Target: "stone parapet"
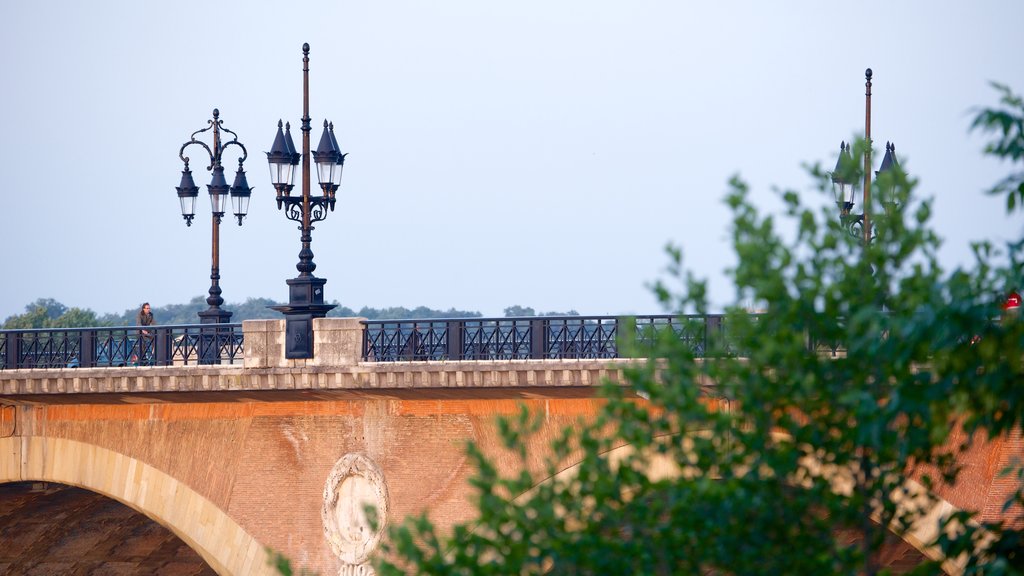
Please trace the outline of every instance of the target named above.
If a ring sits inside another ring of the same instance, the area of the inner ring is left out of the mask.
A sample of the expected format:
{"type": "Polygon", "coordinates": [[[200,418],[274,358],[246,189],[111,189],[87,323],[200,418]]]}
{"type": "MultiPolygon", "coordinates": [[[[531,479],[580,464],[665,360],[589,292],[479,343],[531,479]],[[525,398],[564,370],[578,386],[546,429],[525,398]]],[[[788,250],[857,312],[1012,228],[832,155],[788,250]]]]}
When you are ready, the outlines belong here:
{"type": "Polygon", "coordinates": [[[284,358],[284,320],[247,320],[243,322],[244,345],[243,350],[244,364],[245,368],[265,368],[278,365],[278,359],[283,362],[284,358]]]}
{"type": "Polygon", "coordinates": [[[363,336],[363,324],[364,318],[320,318],[313,320],[314,334],[314,358],[309,361],[314,366],[329,366],[344,367],[357,365],[360,361],[362,356],[363,336]]]}
{"type": "MultiPolygon", "coordinates": [[[[0,371],[0,400],[46,402],[48,397],[89,394],[115,395],[121,398],[118,402],[132,402],[131,398],[159,394],[161,401],[175,401],[175,396],[184,396],[181,400],[196,401],[195,393],[278,391],[299,391],[397,395],[456,389],[464,392],[468,389],[504,390],[513,395],[542,396],[548,394],[565,395],[565,389],[577,389],[578,394],[592,396],[603,381],[624,382],[623,369],[638,359],[588,360],[426,361],[381,363],[360,362],[347,366],[308,365],[295,367],[248,367],[251,359],[247,356],[245,365],[225,365],[169,367],[74,368],[10,370],[0,371]]],[[[339,356],[344,354],[345,332],[343,328],[336,333],[339,356]]],[[[243,395],[236,398],[242,401],[255,399],[243,395]]]]}

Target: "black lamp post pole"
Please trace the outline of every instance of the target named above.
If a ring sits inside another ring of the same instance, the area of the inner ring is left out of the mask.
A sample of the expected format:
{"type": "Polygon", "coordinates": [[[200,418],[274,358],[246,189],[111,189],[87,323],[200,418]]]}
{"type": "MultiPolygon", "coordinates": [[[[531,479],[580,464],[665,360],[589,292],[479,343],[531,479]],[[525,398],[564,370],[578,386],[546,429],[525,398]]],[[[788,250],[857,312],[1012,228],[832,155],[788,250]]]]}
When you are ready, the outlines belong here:
{"type": "Polygon", "coordinates": [[[301,241],[302,247],[299,254],[300,261],[297,267],[301,277],[312,277],[312,272],[316,269],[311,248],[313,226],[311,220],[311,186],[310,143],[311,121],[309,114],[309,49],[308,44],[304,44],[303,49],[303,113],[301,129],[302,133],[302,206],[301,241]]]}
{"type": "Polygon", "coordinates": [[[322,194],[311,195],[311,151],[310,143],[311,121],[309,114],[309,44],[303,44],[303,85],[302,154],[297,153],[291,140],[290,126],[286,126],[283,133],[280,120],[276,138],[268,156],[279,209],[284,209],[287,218],[299,223],[301,247],[297,269],[300,275],[286,281],[289,287],[289,301],[287,305],[270,307],[285,314],[286,324],[285,357],[291,359],[313,358],[313,319],[323,317],[337,305],[324,303],[324,286],[327,280],[312,275],[316,268],[311,247],[313,223],[324,220],[328,209],[333,211],[345,155],[340,152],[333,131],[333,124],[324,123],[324,132],[317,150],[312,152],[312,157],[316,160],[322,194]],[[301,197],[290,196],[293,185],[294,169],[300,157],[302,161],[301,176],[302,180],[301,197]]]}
{"type": "MultiPolygon", "coordinates": [[[[840,215],[840,219],[851,235],[861,239],[865,246],[871,243],[873,236],[871,213],[872,171],[871,105],[872,71],[869,67],[865,72],[865,138],[863,196],[863,212],[854,216],[850,212],[853,207],[854,185],[848,178],[850,165],[853,161],[850,153],[852,146],[847,146],[845,142],[841,143],[839,157],[832,175],[832,180],[840,215]]],[[[887,141],[884,156],[876,176],[900,166],[895,154],[895,146],[887,141]]],[[[882,200],[887,210],[897,202],[892,190],[882,190],[882,200]]]]}
{"type": "MultiPolygon", "coordinates": [[[[208,121],[209,126],[193,133],[189,141],[182,145],[178,155],[184,163],[181,184],[177,188],[183,216],[188,226],[192,224],[198,187],[194,183],[189,166],[189,157],[184,155],[185,148],[194,145],[202,147],[209,156],[210,164],[206,169],[212,172],[212,181],[207,187],[210,195],[212,216],[211,269],[209,295],[206,300],[209,308],[198,313],[201,324],[221,324],[230,322],[232,313],[219,307],[225,302],[221,296],[219,264],[219,229],[229,195],[240,227],[247,212],[250,192],[242,166],[248,154],[234,132],[223,127],[223,121],[219,119],[219,110],[213,109],[213,120],[208,121]],[[238,170],[233,184],[229,187],[225,179],[222,158],[224,150],[233,144],[241,149],[238,170]],[[212,129],[213,142],[212,148],[195,136],[212,129]],[[221,131],[231,134],[233,139],[223,144],[221,140],[221,131]]],[[[215,339],[204,337],[201,343],[200,360],[205,363],[219,363],[215,339]]]]}
{"type": "MultiPolygon", "coordinates": [[[[208,309],[198,313],[201,323],[229,323],[232,313],[219,307],[225,302],[221,296],[222,291],[219,285],[220,276],[219,269],[219,230],[223,212],[214,212],[211,219],[212,223],[211,282],[207,299],[208,309]]],[[[218,119],[219,111],[214,109],[213,136],[213,167],[214,179],[210,186],[220,186],[227,187],[223,174],[223,167],[221,163],[220,123],[218,119]]]]}
{"type": "Polygon", "coordinates": [[[871,240],[870,205],[871,179],[871,148],[872,144],[871,135],[871,86],[872,71],[869,67],[865,72],[865,77],[866,81],[865,86],[865,130],[866,148],[864,161],[863,216],[863,241],[865,245],[869,244],[871,240]]]}

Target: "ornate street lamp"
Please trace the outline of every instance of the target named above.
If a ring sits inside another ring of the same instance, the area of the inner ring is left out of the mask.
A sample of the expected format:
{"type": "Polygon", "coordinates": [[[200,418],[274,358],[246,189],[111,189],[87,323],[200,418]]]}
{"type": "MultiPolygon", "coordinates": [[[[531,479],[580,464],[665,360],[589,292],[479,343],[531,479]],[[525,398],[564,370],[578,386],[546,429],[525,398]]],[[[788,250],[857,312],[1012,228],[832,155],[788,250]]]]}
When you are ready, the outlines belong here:
{"type": "Polygon", "coordinates": [[[852,155],[850,149],[851,146],[841,141],[839,157],[837,161],[835,169],[832,173],[831,178],[836,202],[840,212],[840,217],[845,222],[850,216],[850,212],[854,204],[854,188],[853,184],[845,175],[846,169],[845,165],[852,163],[852,155]]]}
{"type": "Polygon", "coordinates": [[[223,121],[219,119],[219,110],[213,109],[213,119],[208,121],[209,126],[193,133],[189,141],[182,145],[178,155],[184,163],[180,185],[176,187],[183,217],[189,227],[195,215],[195,203],[198,191],[189,168],[189,158],[183,154],[187,146],[198,145],[206,151],[211,162],[207,169],[213,173],[211,182],[207,187],[210,195],[212,218],[212,249],[211,284],[207,301],[209,308],[198,313],[201,324],[219,324],[229,322],[232,313],[219,307],[224,303],[219,285],[219,226],[225,211],[227,199],[230,195],[233,212],[240,226],[247,213],[251,192],[243,168],[243,163],[247,157],[246,149],[238,140],[234,132],[222,126],[223,121]],[[232,145],[238,146],[242,150],[233,184],[229,188],[224,175],[224,169],[221,163],[222,155],[226,148],[232,145]],[[202,141],[195,139],[197,135],[210,130],[214,131],[212,148],[202,141]],[[232,134],[232,140],[222,144],[221,131],[232,134]]]}
{"type": "Polygon", "coordinates": [[[296,151],[290,132],[290,124],[284,124],[279,120],[277,133],[271,151],[267,153],[272,183],[275,189],[278,209],[284,209],[287,219],[300,223],[301,247],[297,269],[300,275],[286,281],[289,287],[289,304],[270,308],[285,314],[286,322],[285,356],[290,359],[313,358],[313,318],[323,318],[335,305],[324,303],[323,287],[327,280],[313,276],[315,265],[311,248],[313,223],[326,219],[327,210],[334,210],[346,154],[341,152],[334,134],[333,123],[324,122],[324,128],[317,150],[310,153],[311,119],[309,115],[309,44],[303,46],[303,87],[302,154],[296,151]],[[311,157],[316,163],[321,194],[312,195],[310,190],[311,168],[311,157]],[[302,195],[292,196],[293,183],[300,158],[302,162],[302,195]]]}
{"type": "MultiPolygon", "coordinates": [[[[880,177],[883,173],[902,170],[895,155],[895,144],[887,141],[885,154],[879,168],[875,173],[875,177],[880,177]]],[[[882,199],[888,211],[892,211],[899,206],[899,199],[894,193],[894,189],[889,189],[882,199]]],[[[880,184],[882,179],[879,179],[880,184]]]]}
{"type": "MultiPolygon", "coordinates": [[[[851,145],[841,142],[839,157],[831,177],[836,201],[842,222],[853,236],[862,238],[865,245],[873,239],[870,216],[871,186],[871,90],[872,69],[868,68],[865,72],[866,83],[865,104],[865,137],[863,199],[863,214],[850,215],[854,203],[855,185],[847,177],[852,160],[851,145]]],[[[879,170],[875,172],[876,176],[894,168],[899,169],[899,164],[896,158],[894,144],[887,142],[885,155],[879,170]]]]}

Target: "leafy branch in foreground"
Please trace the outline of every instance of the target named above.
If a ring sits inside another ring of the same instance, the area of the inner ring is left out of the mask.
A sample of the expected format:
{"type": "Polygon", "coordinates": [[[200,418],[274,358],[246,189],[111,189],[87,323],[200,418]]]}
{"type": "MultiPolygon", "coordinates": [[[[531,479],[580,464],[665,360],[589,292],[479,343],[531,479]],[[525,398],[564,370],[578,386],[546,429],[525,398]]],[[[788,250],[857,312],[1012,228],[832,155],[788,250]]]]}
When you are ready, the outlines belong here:
{"type": "MultiPolygon", "coordinates": [[[[934,520],[926,518],[945,487],[958,479],[957,456],[980,439],[1003,439],[1022,424],[1024,323],[1014,316],[999,318],[1001,297],[1022,274],[1018,265],[997,266],[992,248],[979,244],[972,269],[944,272],[937,262],[938,239],[928,226],[932,204],[913,199],[914,182],[896,170],[878,178],[879,193],[895,201],[873,216],[878,235],[867,247],[847,232],[827,209],[817,213],[803,206],[796,192],[783,192],[785,223],[794,233],[780,234],[773,216],[758,213],[745,183],[734,177],[726,200],[733,213],[732,235],[738,263],[730,272],[737,291],[725,321],[726,337],[700,359],[676,334],[661,333],[652,358],[625,371],[630,387],[604,386],[608,401],[595,419],[567,429],[550,447],[551,457],[543,469],[531,469],[525,441],[539,422],[526,411],[500,425],[508,455],[499,461],[470,445],[477,519],[442,530],[424,515],[392,529],[379,573],[472,574],[875,574],[883,572],[880,552],[895,538],[934,532],[934,520]],[[753,302],[767,312],[751,316],[739,304],[753,302]],[[839,352],[808,346],[819,341],[839,344],[839,352]],[[966,431],[966,443],[952,441],[957,430],[966,431]]],[[[983,569],[989,574],[1020,571],[1020,490],[1001,524],[979,524],[966,512],[948,518],[942,538],[931,540],[929,554],[950,558],[944,570],[983,569]]],[[[665,307],[675,312],[707,309],[705,284],[685,273],[680,249],[672,248],[669,279],[654,286],[665,307]]],[[[940,562],[923,558],[918,573],[939,573],[940,562]]],[[[819,172],[817,183],[824,190],[828,180],[819,172]]]]}

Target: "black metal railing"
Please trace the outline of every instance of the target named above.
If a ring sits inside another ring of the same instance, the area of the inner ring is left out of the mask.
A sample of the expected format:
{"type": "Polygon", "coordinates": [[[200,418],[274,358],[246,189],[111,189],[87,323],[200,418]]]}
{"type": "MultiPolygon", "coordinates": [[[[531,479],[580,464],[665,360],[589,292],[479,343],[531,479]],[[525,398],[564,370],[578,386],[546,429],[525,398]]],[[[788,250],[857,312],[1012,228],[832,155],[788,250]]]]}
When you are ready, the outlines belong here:
{"type": "MultiPolygon", "coordinates": [[[[580,359],[608,359],[626,356],[648,356],[659,338],[668,335],[685,343],[695,357],[705,357],[712,353],[744,357],[745,353],[733,341],[724,314],[707,315],[583,316],[401,320],[363,320],[362,360],[372,362],[466,360],[580,359]],[[632,343],[627,350],[620,349],[621,337],[632,343]]],[[[119,327],[0,330],[0,369],[194,365],[199,364],[236,364],[243,359],[243,338],[242,323],[173,325],[150,327],[119,327]]],[[[841,346],[808,338],[808,351],[835,355],[841,346]]]]}
{"type": "Polygon", "coordinates": [[[618,339],[625,329],[633,334],[639,351],[650,350],[661,333],[668,329],[687,344],[695,356],[702,357],[711,350],[711,342],[716,338],[726,338],[724,315],[650,315],[624,317],[602,316],[585,317],[581,316],[480,319],[476,318],[413,320],[364,321],[363,361],[377,362],[439,360],[589,359],[621,358],[618,339]]]}
{"type": "Polygon", "coordinates": [[[0,330],[0,369],[195,365],[200,364],[233,364],[243,359],[243,333],[241,323],[227,324],[201,324],[131,327],[51,328],[46,329],[0,330]]]}

